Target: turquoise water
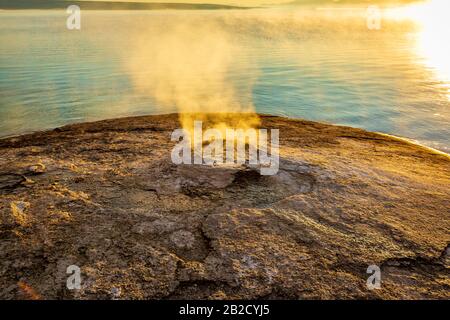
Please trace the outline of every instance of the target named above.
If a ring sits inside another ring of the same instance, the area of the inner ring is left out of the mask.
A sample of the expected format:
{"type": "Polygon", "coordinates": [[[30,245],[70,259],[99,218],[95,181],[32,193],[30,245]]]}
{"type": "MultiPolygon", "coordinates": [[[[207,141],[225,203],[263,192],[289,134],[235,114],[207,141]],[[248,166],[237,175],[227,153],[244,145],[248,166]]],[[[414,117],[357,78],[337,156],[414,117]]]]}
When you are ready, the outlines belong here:
{"type": "Polygon", "coordinates": [[[450,147],[450,99],[448,79],[441,69],[448,70],[432,53],[420,50],[421,29],[412,21],[383,21],[382,30],[368,30],[364,17],[358,14],[338,15],[316,10],[255,10],[235,11],[218,11],[82,12],[82,30],[70,31],[65,28],[67,13],[55,11],[0,11],[0,137],[53,128],[70,123],[135,115],[175,112],[190,105],[194,99],[212,102],[211,97],[223,99],[218,105],[253,105],[258,112],[269,113],[353,126],[410,138],[432,147],[448,152],[450,147]],[[175,31],[184,39],[179,46],[175,31]]]}

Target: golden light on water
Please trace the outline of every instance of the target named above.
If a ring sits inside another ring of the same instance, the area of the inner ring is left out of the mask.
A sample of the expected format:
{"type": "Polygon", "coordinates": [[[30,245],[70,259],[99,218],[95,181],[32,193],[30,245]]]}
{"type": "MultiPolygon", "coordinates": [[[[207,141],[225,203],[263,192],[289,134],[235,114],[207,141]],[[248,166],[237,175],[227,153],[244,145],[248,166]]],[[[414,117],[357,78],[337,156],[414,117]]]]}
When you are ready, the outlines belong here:
{"type": "Polygon", "coordinates": [[[394,11],[394,17],[399,18],[411,19],[419,25],[420,30],[417,34],[415,51],[423,60],[425,67],[433,72],[437,81],[441,82],[447,92],[447,96],[450,101],[450,1],[446,0],[431,0],[421,4],[413,5],[394,11]]]}

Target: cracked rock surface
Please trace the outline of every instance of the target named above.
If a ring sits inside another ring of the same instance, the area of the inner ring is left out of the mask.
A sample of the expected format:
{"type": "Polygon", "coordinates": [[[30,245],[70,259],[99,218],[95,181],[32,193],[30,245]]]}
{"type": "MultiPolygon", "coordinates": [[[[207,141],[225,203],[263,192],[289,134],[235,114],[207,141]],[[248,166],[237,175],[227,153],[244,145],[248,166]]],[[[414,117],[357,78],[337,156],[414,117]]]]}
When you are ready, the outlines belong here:
{"type": "Polygon", "coordinates": [[[400,140],[357,129],[261,115],[261,127],[280,129],[280,170],[276,176],[262,176],[256,171],[244,166],[173,165],[170,159],[172,130],[179,127],[177,114],[119,119],[65,126],[54,130],[0,140],[0,299],[7,299],[244,299],[356,299],[450,299],[450,161],[448,157],[400,140]],[[66,286],[68,265],[78,265],[81,270],[81,290],[69,290],[66,286]],[[366,284],[368,265],[381,267],[381,289],[368,290],[366,284]]]}

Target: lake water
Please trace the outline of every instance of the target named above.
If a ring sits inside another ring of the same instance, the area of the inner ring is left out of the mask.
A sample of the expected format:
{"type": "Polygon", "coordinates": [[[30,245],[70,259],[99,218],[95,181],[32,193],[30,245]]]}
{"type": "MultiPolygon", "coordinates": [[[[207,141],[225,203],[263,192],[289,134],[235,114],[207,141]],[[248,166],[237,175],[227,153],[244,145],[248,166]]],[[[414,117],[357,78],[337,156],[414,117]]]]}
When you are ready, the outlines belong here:
{"type": "Polygon", "coordinates": [[[382,20],[381,30],[368,30],[363,10],[327,10],[257,9],[259,10],[196,11],[82,12],[82,30],[67,30],[65,11],[0,11],[0,137],[53,128],[70,123],[135,115],[154,114],[181,111],[196,103],[196,108],[202,108],[203,101],[208,109],[217,100],[217,110],[229,105],[255,106],[256,111],[352,126],[409,138],[446,152],[450,152],[450,93],[448,35],[449,29],[435,32],[446,32],[437,44],[429,30],[412,20],[387,18],[382,20]]]}

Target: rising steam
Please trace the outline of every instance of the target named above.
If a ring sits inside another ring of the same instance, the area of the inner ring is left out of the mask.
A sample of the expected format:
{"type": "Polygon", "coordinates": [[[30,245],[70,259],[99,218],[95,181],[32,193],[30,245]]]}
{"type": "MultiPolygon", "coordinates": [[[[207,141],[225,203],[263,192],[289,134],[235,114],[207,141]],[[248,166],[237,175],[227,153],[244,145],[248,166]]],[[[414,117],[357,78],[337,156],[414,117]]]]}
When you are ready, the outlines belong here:
{"type": "MultiPolygon", "coordinates": [[[[230,79],[230,71],[233,65],[246,63],[238,57],[243,54],[242,49],[220,25],[214,21],[202,19],[179,20],[177,15],[177,21],[171,21],[167,24],[161,24],[149,30],[141,30],[132,47],[128,66],[136,89],[147,95],[151,96],[160,106],[171,108],[175,107],[180,115],[180,121],[184,129],[190,130],[194,120],[206,121],[217,128],[225,128],[231,125],[242,128],[252,127],[258,123],[258,117],[253,114],[254,108],[252,101],[252,87],[255,76],[254,72],[249,72],[247,81],[239,86],[230,79]],[[235,113],[247,113],[247,117],[240,117],[235,113]],[[236,114],[231,117],[227,115],[225,124],[223,114],[236,114]],[[218,113],[217,117],[210,115],[218,113]]],[[[252,70],[251,66],[245,65],[246,70],[252,70]]]]}

